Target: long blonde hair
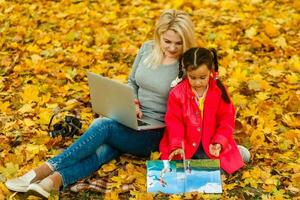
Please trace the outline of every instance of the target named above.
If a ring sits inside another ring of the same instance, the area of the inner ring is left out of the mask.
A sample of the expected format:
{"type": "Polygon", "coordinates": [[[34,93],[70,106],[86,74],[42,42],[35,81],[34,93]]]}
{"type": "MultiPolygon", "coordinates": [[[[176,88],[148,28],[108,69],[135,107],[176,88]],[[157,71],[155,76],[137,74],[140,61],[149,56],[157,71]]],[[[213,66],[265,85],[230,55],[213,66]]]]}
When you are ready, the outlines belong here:
{"type": "Polygon", "coordinates": [[[163,57],[164,55],[160,45],[161,36],[165,31],[171,30],[179,34],[182,40],[183,44],[183,52],[196,45],[195,33],[194,26],[189,16],[186,12],[172,9],[169,9],[162,12],[158,21],[157,21],[154,33],[154,45],[153,50],[145,60],[145,63],[151,68],[155,68],[162,63],[163,57]]]}

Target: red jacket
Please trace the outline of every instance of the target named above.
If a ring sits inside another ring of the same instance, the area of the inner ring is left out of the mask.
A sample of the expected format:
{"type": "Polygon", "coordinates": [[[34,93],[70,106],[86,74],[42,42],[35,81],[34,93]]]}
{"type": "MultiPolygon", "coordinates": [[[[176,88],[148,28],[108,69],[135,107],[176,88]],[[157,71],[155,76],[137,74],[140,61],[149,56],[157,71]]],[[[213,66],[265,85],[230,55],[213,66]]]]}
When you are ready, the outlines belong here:
{"type": "MultiPolygon", "coordinates": [[[[195,96],[187,79],[184,80],[171,90],[169,96],[167,108],[167,112],[165,117],[166,127],[163,137],[160,143],[161,160],[167,160],[171,151],[182,147],[182,141],[184,141],[185,155],[186,159],[191,159],[198,149],[200,143],[201,143],[206,154],[209,158],[215,159],[217,158],[209,154],[209,144],[219,143],[223,146],[219,157],[221,168],[225,170],[228,173],[232,173],[241,168],[244,164],[236,143],[233,137],[234,128],[235,110],[232,103],[228,104],[221,98],[221,92],[214,79],[210,78],[209,85],[204,104],[203,119],[195,100],[195,96]]],[[[181,159],[181,156],[174,156],[173,159],[181,159]]]]}

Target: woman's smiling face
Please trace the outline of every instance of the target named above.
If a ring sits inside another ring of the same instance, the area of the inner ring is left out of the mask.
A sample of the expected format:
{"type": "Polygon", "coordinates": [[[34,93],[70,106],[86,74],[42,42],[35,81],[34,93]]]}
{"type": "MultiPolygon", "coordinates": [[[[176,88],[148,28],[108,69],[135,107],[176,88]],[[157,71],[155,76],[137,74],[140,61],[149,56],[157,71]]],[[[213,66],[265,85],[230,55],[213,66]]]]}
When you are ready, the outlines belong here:
{"type": "Polygon", "coordinates": [[[168,30],[162,34],[161,37],[160,41],[161,47],[165,57],[169,58],[178,59],[181,55],[183,52],[183,42],[181,36],[177,33],[172,30],[168,30]]]}

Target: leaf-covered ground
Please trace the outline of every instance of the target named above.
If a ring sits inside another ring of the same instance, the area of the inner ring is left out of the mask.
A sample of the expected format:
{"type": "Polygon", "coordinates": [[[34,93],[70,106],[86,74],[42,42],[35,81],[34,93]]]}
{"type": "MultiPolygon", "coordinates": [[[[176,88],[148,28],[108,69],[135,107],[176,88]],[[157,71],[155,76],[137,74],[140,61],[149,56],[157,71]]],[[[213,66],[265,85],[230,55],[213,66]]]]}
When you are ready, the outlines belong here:
{"type": "MultiPolygon", "coordinates": [[[[184,199],[287,199],[300,199],[300,54],[300,13],[300,0],[241,0],[237,1],[227,0],[222,1],[210,0],[169,0],[148,2],[144,0],[85,0],[40,1],[36,0],[0,0],[0,199],[38,199],[31,195],[17,194],[7,190],[4,184],[6,179],[20,175],[58,153],[77,138],[63,139],[59,137],[52,139],[47,135],[47,125],[55,108],[61,108],[60,119],[66,114],[78,115],[83,121],[82,135],[94,118],[91,108],[86,76],[86,72],[90,70],[125,82],[130,71],[131,65],[139,47],[145,41],[152,38],[154,24],[162,10],[169,8],[178,8],[186,11],[191,15],[196,27],[199,46],[218,48],[221,66],[220,73],[221,77],[228,87],[237,110],[236,131],[235,136],[238,143],[247,146],[252,154],[252,161],[239,172],[229,176],[223,176],[223,195],[190,194],[185,196],[175,195],[169,196],[160,194],[154,195],[146,193],[145,182],[145,160],[125,156],[102,167],[90,179],[107,176],[112,192],[105,195],[95,192],[74,193],[67,189],[59,195],[61,199],[184,199]],[[133,184],[133,189],[125,193],[120,193],[119,186],[127,183],[133,184]]],[[[153,158],[157,158],[157,154],[152,154],[153,158]]]]}

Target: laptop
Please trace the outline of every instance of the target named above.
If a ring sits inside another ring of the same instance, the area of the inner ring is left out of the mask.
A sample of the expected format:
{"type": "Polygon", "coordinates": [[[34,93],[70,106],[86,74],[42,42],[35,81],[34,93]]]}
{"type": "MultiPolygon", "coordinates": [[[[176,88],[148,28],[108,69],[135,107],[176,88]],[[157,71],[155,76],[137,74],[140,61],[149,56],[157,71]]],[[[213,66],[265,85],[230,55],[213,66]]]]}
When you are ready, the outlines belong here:
{"type": "Polygon", "coordinates": [[[134,92],[132,87],[126,84],[121,83],[115,80],[110,79],[94,73],[89,71],[87,74],[91,100],[92,106],[93,111],[98,114],[112,119],[126,126],[136,130],[144,130],[162,128],[166,125],[165,124],[157,120],[152,119],[148,117],[144,117],[140,119],[136,116],[135,106],[134,101],[134,92]]]}

